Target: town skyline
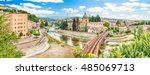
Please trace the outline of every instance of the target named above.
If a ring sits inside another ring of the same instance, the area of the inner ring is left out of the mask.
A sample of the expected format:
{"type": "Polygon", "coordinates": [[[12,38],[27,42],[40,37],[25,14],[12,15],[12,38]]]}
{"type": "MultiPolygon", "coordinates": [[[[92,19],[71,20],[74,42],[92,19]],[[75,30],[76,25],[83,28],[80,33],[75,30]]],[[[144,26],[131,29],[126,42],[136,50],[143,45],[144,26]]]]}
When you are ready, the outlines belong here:
{"type": "Polygon", "coordinates": [[[74,17],[74,16],[78,17],[82,17],[85,12],[88,14],[93,15],[97,15],[97,14],[101,16],[102,17],[108,18],[121,19],[138,20],[150,20],[150,18],[146,16],[150,16],[148,13],[150,12],[150,5],[148,0],[123,0],[119,1],[115,0],[16,0],[1,0],[0,3],[2,5],[13,8],[24,10],[32,14],[34,14],[39,17],[54,17],[58,16],[63,17],[61,16],[68,17],[74,17]]]}

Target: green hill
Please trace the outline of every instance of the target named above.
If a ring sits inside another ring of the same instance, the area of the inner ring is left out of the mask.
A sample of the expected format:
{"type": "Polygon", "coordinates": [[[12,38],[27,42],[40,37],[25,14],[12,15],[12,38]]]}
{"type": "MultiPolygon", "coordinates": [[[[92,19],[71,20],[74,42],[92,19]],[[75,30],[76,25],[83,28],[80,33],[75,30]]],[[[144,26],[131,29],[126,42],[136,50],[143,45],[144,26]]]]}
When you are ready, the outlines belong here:
{"type": "Polygon", "coordinates": [[[33,14],[31,14],[27,12],[22,10],[12,9],[13,10],[7,9],[0,9],[0,11],[13,13],[14,12],[27,13],[28,15],[28,19],[34,22],[38,22],[39,20],[39,18],[33,14]]]}

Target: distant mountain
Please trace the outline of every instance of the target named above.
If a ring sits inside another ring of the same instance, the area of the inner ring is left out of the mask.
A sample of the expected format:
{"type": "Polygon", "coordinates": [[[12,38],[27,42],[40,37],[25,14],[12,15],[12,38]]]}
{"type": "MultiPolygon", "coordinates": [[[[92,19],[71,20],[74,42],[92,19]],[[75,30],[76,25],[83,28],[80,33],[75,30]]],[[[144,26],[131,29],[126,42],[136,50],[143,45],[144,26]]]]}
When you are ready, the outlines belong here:
{"type": "Polygon", "coordinates": [[[40,17],[40,19],[45,20],[50,22],[53,21],[57,21],[57,19],[48,18],[44,17],[40,17]]]}

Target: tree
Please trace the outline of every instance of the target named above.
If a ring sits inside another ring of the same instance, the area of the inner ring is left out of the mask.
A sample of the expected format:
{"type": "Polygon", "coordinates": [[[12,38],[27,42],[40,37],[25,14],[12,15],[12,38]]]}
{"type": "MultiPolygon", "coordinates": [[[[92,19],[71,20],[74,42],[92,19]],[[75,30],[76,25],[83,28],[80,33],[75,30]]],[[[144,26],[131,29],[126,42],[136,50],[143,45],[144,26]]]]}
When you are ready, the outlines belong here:
{"type": "Polygon", "coordinates": [[[117,20],[116,25],[119,27],[121,24],[120,20],[117,20]]]}
{"type": "Polygon", "coordinates": [[[67,30],[68,28],[68,24],[67,20],[63,21],[62,20],[60,28],[64,30],[67,30]]]}
{"type": "Polygon", "coordinates": [[[23,33],[21,31],[19,34],[19,37],[22,37],[23,35],[23,33]]]}
{"type": "Polygon", "coordinates": [[[96,19],[95,22],[101,22],[101,19],[99,15],[98,15],[94,18],[96,19]]]}
{"type": "Polygon", "coordinates": [[[66,19],[65,24],[65,30],[69,29],[68,28],[68,21],[66,19]]]}
{"type": "Polygon", "coordinates": [[[73,31],[76,31],[76,19],[74,17],[72,27],[73,31]]]}
{"type": "Polygon", "coordinates": [[[88,28],[86,23],[85,30],[85,32],[88,32],[88,28]]]}
{"type": "Polygon", "coordinates": [[[90,18],[90,22],[95,22],[95,17],[93,16],[91,17],[90,18]]]}
{"type": "Polygon", "coordinates": [[[79,26],[80,22],[79,21],[79,17],[76,18],[76,22],[77,26],[76,24],[76,30],[79,31],[79,26]]]}
{"type": "Polygon", "coordinates": [[[43,20],[42,22],[41,20],[40,27],[40,28],[44,28],[44,24],[45,25],[43,20]]]}
{"type": "Polygon", "coordinates": [[[106,26],[109,30],[110,24],[109,22],[105,22],[104,24],[105,28],[106,26]]]}
{"type": "Polygon", "coordinates": [[[3,17],[5,16],[3,15],[1,16],[0,17],[0,58],[19,58],[23,56],[23,53],[16,51],[16,46],[14,44],[14,40],[15,42],[17,38],[16,34],[11,31],[10,32],[10,28],[8,24],[7,25],[5,21],[7,20],[3,17]]]}
{"type": "Polygon", "coordinates": [[[61,28],[61,22],[57,22],[53,24],[55,25],[55,27],[61,28]]]}
{"type": "MultiPolygon", "coordinates": [[[[38,22],[39,20],[39,18],[32,14],[28,14],[28,19],[34,22],[38,22]]],[[[19,11],[22,12],[24,11],[19,11]]]]}
{"type": "Polygon", "coordinates": [[[45,25],[46,26],[48,26],[48,22],[46,20],[45,25]]]}
{"type": "Polygon", "coordinates": [[[150,38],[150,33],[145,33],[144,34],[142,29],[141,29],[138,29],[136,33],[141,35],[137,35],[139,36],[135,35],[136,36],[138,37],[135,37],[135,38],[131,44],[126,44],[122,45],[119,47],[115,49],[111,50],[110,51],[110,55],[106,55],[106,57],[113,58],[149,58],[150,56],[150,52],[149,54],[150,50],[150,42],[149,44],[150,40],[150,39],[147,38],[150,38]],[[142,32],[143,34],[141,34],[142,32]]]}
{"type": "Polygon", "coordinates": [[[101,19],[99,15],[95,16],[93,16],[89,17],[89,21],[92,22],[101,22],[101,19]]]}

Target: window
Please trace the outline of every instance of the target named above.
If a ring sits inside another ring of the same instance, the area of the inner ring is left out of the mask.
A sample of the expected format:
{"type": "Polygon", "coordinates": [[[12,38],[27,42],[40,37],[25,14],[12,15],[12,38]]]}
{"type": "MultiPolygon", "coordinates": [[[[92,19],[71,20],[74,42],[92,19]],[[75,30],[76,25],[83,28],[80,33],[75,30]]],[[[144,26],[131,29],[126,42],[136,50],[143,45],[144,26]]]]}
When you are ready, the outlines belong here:
{"type": "Polygon", "coordinates": [[[22,23],[17,23],[20,24],[24,24],[22,23]]]}
{"type": "Polygon", "coordinates": [[[18,26],[18,28],[23,28],[23,26],[18,26]]]}

